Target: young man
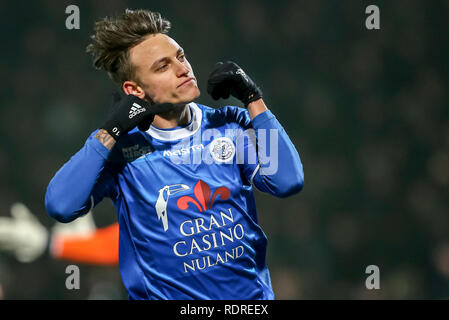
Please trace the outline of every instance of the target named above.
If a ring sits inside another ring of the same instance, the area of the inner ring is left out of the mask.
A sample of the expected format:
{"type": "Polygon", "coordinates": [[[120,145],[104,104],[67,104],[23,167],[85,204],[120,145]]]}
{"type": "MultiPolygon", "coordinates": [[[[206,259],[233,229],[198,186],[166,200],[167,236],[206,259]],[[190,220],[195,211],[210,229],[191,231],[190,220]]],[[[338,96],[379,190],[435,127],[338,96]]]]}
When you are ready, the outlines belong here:
{"type": "Polygon", "coordinates": [[[56,174],[48,186],[45,201],[49,215],[62,222],[69,222],[86,213],[105,197],[111,198],[116,206],[119,225],[119,265],[123,281],[131,299],[274,299],[266,258],[267,238],[258,224],[253,187],[279,197],[285,197],[299,192],[303,186],[303,169],[298,153],[283,128],[264,104],[261,91],[247,75],[234,62],[218,63],[208,79],[208,91],[214,99],[227,98],[232,95],[242,101],[245,109],[231,106],[215,109],[192,102],[200,95],[195,75],[180,46],[169,36],[170,22],[161,18],[160,14],[142,10],[127,10],[121,17],[97,22],[93,43],[87,47],[94,57],[94,66],[105,70],[121,87],[126,97],[117,97],[113,103],[116,109],[105,123],[88,138],[83,148],[70,159],[56,174]]]}

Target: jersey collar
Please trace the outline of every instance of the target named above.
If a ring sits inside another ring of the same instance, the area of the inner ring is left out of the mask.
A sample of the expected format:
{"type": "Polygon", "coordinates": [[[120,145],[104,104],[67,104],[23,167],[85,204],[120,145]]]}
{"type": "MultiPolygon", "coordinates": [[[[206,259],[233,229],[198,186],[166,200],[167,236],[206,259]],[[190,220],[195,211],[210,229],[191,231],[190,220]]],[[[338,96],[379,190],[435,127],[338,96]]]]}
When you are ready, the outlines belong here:
{"type": "Polygon", "coordinates": [[[188,104],[190,110],[192,115],[192,119],[188,125],[184,127],[180,128],[172,129],[161,129],[156,127],[152,125],[150,127],[146,132],[154,138],[160,140],[167,141],[178,140],[183,139],[192,135],[200,128],[202,119],[202,110],[198,107],[196,103],[193,102],[188,104]]]}

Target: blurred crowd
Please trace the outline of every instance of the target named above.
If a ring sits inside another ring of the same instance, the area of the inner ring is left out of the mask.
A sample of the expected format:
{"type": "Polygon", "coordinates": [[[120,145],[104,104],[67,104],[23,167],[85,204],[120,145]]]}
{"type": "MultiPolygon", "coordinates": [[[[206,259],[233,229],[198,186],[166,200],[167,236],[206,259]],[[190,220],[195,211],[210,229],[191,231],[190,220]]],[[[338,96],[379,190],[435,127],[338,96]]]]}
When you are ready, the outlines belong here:
{"type": "MultiPolygon", "coordinates": [[[[11,204],[17,201],[25,203],[44,226],[49,228],[55,223],[46,215],[43,201],[46,187],[58,168],[80,149],[89,134],[101,124],[108,109],[110,92],[116,88],[104,72],[96,71],[85,51],[95,21],[105,16],[118,14],[126,8],[141,8],[158,11],[173,23],[171,34],[183,47],[196,75],[201,92],[200,103],[218,107],[239,102],[232,100],[215,102],[206,93],[206,81],[215,61],[234,60],[262,87],[265,101],[284,127],[297,148],[304,165],[305,187],[301,194],[282,200],[256,192],[260,224],[269,239],[267,258],[277,299],[449,299],[449,116],[449,1],[335,1],[315,0],[293,1],[151,1],[83,1],[79,2],[81,25],[80,30],[66,30],[65,25],[67,1],[40,0],[31,2],[0,1],[3,48],[0,53],[0,76],[3,80],[0,92],[0,216],[8,216],[11,204]],[[375,3],[380,9],[380,30],[366,30],[365,7],[375,3]],[[366,290],[367,265],[377,265],[380,270],[380,290],[366,290]]],[[[55,261],[45,254],[33,263],[21,263],[0,251],[0,299],[127,299],[117,266],[81,266],[81,290],[71,291],[64,286],[66,261],[55,261]]],[[[116,221],[114,207],[107,199],[94,212],[96,225],[105,226],[116,221]]]]}

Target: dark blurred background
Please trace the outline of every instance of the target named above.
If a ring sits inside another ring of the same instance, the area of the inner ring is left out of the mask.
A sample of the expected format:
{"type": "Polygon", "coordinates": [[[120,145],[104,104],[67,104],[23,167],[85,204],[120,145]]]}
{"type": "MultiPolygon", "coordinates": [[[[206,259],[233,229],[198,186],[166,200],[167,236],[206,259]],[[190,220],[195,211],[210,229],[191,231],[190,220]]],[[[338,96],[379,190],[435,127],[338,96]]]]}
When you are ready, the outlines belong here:
{"type": "MultiPolygon", "coordinates": [[[[47,185],[56,172],[84,143],[89,134],[101,124],[109,107],[109,94],[115,87],[105,73],[93,69],[90,56],[84,52],[97,19],[122,13],[125,8],[156,10],[173,23],[170,35],[185,49],[202,92],[198,102],[215,107],[239,103],[235,100],[214,102],[206,93],[207,77],[216,61],[228,59],[236,62],[262,87],[265,101],[284,127],[299,151],[305,169],[305,187],[301,194],[282,200],[257,192],[259,220],[269,240],[267,258],[277,299],[449,299],[449,96],[449,1],[339,1],[317,0],[295,1],[66,1],[0,1],[1,37],[0,70],[0,216],[9,216],[11,204],[20,200],[49,228],[56,223],[45,213],[44,196],[47,185]],[[65,28],[66,6],[76,4],[80,10],[80,30],[69,30],[65,28]],[[380,8],[380,30],[367,30],[365,8],[372,3],[380,8]],[[367,290],[365,268],[373,264],[380,268],[380,290],[367,290]]],[[[81,289],[69,291],[65,286],[65,267],[71,262],[54,260],[47,253],[33,263],[21,263],[8,253],[0,253],[0,296],[7,299],[127,299],[117,266],[105,267],[78,264],[81,272],[81,289]]],[[[116,222],[115,210],[110,200],[106,200],[94,210],[95,223],[100,227],[116,222]]]]}

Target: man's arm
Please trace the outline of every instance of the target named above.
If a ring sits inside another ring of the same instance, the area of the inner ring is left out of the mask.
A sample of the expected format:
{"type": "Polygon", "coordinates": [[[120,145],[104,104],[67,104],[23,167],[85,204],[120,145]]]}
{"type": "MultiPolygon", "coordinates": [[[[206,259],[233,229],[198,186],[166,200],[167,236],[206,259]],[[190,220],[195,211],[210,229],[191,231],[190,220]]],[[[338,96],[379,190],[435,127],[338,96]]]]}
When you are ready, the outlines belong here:
{"type": "MultiPolygon", "coordinates": [[[[61,222],[69,222],[85,214],[106,195],[110,193],[113,181],[112,174],[105,167],[110,151],[101,141],[92,134],[87,140],[83,148],[76,153],[72,158],[59,169],[48,185],[45,197],[45,204],[48,214],[52,217],[61,222]]],[[[95,131],[95,136],[99,133],[95,131]]]]}
{"type": "Polygon", "coordinates": [[[251,123],[256,135],[257,146],[248,146],[252,152],[257,152],[257,165],[251,174],[250,180],[260,191],[268,193],[278,197],[286,197],[297,193],[301,191],[304,185],[304,175],[302,163],[298,153],[295,147],[284,129],[273,114],[268,109],[251,118],[251,123]]]}
{"type": "Polygon", "coordinates": [[[253,102],[249,103],[247,108],[251,119],[252,120],[257,116],[262,113],[268,110],[262,98],[259,99],[253,102]]]}
{"type": "MultiPolygon", "coordinates": [[[[227,98],[231,95],[242,101],[249,114],[252,126],[256,135],[256,140],[251,143],[252,139],[247,139],[246,151],[257,155],[258,164],[245,164],[243,170],[248,180],[260,190],[279,197],[285,197],[297,193],[303,188],[304,180],[303,166],[297,151],[284,129],[265,105],[262,99],[262,91],[253,81],[238,65],[231,61],[224,62],[218,62],[209,77],[207,90],[213,99],[227,98]]],[[[244,128],[250,128],[248,119],[242,119],[238,121],[244,128]]]]}
{"type": "Polygon", "coordinates": [[[97,138],[108,150],[112,150],[113,146],[115,145],[116,141],[107,131],[103,129],[99,129],[97,133],[95,134],[95,138],[97,138]]]}
{"type": "Polygon", "coordinates": [[[45,199],[46,208],[49,215],[61,222],[69,222],[85,214],[106,196],[111,196],[115,191],[113,173],[106,169],[106,163],[112,149],[119,138],[137,126],[143,130],[147,130],[154,118],[154,114],[165,112],[173,108],[173,104],[159,104],[151,106],[145,101],[131,94],[123,97],[118,94],[113,94],[112,107],[114,111],[97,132],[90,136],[83,148],[72,157],[56,174],[47,188],[45,199]],[[133,114],[133,110],[137,107],[141,109],[141,113],[133,114]]]}

